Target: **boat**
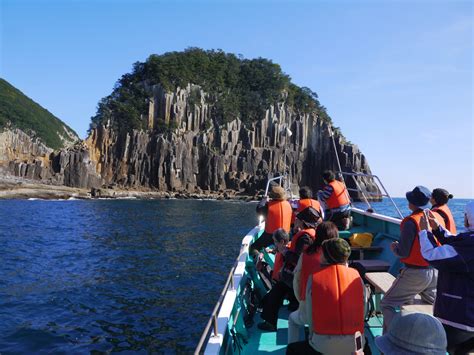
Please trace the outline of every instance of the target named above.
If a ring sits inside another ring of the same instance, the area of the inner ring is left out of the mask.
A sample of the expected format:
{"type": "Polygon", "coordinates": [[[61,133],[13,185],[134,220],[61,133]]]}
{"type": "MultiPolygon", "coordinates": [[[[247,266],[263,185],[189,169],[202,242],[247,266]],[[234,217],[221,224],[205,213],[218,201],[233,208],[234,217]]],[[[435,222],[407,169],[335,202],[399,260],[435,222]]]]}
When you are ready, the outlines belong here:
{"type": "MultiPolygon", "coordinates": [[[[287,346],[288,311],[286,306],[280,308],[276,332],[266,332],[258,329],[259,316],[256,312],[257,304],[256,297],[261,299],[267,291],[252,259],[249,255],[249,247],[264,231],[264,221],[260,222],[243,237],[239,254],[229,274],[222,292],[195,350],[195,354],[254,354],[271,352],[275,354],[284,354],[287,346]]],[[[374,292],[371,296],[369,311],[365,319],[364,335],[373,354],[379,354],[374,342],[375,337],[382,335],[383,318],[380,309],[381,291],[390,286],[402,265],[400,261],[390,250],[390,244],[399,239],[402,214],[376,175],[356,173],[339,172],[346,179],[352,178],[356,183],[356,189],[349,189],[362,193],[362,198],[367,204],[367,210],[352,207],[353,224],[350,230],[338,232],[340,238],[349,239],[353,233],[370,233],[374,236],[371,246],[366,248],[353,247],[349,263],[358,263],[363,265],[367,271],[366,277],[372,276],[373,288],[374,292]],[[393,217],[377,213],[370,204],[371,196],[367,194],[376,194],[361,190],[357,182],[359,178],[371,179],[376,182],[380,190],[380,196],[391,201],[398,217],[393,217]]],[[[273,266],[274,256],[264,252],[266,261],[273,266]]],[[[422,305],[420,301],[412,307],[427,307],[423,311],[429,312],[430,306],[422,305]]],[[[267,185],[266,194],[269,188],[270,180],[267,185]]],[[[280,179],[281,185],[281,176],[271,180],[280,179]]]]}

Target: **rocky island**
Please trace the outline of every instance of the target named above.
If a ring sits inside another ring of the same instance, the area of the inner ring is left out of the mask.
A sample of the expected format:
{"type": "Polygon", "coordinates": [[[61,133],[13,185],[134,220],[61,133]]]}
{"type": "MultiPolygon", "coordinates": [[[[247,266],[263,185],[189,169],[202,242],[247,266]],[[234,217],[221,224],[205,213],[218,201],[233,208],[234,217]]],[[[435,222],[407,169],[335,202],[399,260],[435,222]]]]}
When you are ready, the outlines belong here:
{"type": "MultiPolygon", "coordinates": [[[[92,119],[87,139],[81,141],[72,130],[2,79],[0,99],[9,103],[0,110],[0,192],[0,197],[34,197],[17,193],[24,184],[41,184],[41,197],[49,196],[45,191],[51,191],[53,197],[174,197],[253,198],[262,193],[268,178],[286,173],[294,186],[307,185],[316,190],[322,185],[321,174],[324,169],[337,169],[336,153],[343,171],[370,173],[370,169],[364,156],[355,145],[347,141],[320,103],[316,94],[309,89],[296,86],[277,64],[262,58],[248,60],[230,53],[191,48],[186,51],[152,55],[144,62],[135,62],[133,71],[122,76],[111,94],[99,102],[97,113],[92,119]],[[25,122],[38,120],[39,111],[42,119],[56,123],[45,131],[25,122]],[[15,110],[16,105],[30,104],[36,110],[15,110]]],[[[371,180],[362,179],[358,183],[369,191],[379,191],[371,180]]],[[[353,187],[353,181],[347,180],[348,187],[353,187]]]]}

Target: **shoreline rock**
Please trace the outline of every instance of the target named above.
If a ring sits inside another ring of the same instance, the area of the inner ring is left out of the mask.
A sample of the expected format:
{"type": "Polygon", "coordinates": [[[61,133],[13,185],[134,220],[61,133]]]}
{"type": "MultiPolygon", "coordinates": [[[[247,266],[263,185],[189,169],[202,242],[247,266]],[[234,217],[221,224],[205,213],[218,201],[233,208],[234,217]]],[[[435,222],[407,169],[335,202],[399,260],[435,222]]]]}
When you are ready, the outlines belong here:
{"type": "Polygon", "coordinates": [[[228,191],[220,192],[191,193],[185,192],[174,192],[160,191],[149,189],[118,189],[114,188],[90,189],[77,188],[39,183],[35,181],[6,176],[0,176],[0,200],[11,199],[36,199],[49,200],[88,199],[139,199],[143,200],[160,199],[189,199],[212,200],[226,200],[250,202],[258,200],[257,196],[242,195],[232,194],[228,191]]]}

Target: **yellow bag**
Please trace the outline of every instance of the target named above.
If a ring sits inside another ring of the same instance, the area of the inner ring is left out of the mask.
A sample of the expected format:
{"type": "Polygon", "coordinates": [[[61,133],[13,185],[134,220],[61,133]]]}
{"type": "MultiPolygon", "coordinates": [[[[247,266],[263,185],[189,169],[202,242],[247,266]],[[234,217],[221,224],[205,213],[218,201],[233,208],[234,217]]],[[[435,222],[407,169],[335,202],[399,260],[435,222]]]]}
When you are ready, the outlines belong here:
{"type": "Polygon", "coordinates": [[[353,233],[351,237],[349,239],[351,246],[358,247],[370,247],[373,239],[373,235],[370,233],[353,233]]]}

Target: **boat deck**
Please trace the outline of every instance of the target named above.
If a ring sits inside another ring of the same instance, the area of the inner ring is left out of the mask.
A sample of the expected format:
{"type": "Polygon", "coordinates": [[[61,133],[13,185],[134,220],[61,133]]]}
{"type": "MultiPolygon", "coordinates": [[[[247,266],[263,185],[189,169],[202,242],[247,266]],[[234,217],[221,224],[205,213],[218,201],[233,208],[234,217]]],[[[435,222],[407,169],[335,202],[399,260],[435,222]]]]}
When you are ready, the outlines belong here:
{"type": "MultiPolygon", "coordinates": [[[[285,305],[280,309],[278,323],[276,332],[269,332],[258,329],[257,324],[262,321],[258,313],[255,315],[254,324],[251,328],[248,328],[249,336],[248,342],[242,351],[242,354],[269,353],[276,354],[285,354],[288,343],[288,315],[290,313],[285,305]]],[[[366,325],[365,335],[369,343],[369,347],[371,348],[372,354],[379,354],[379,353],[374,343],[374,338],[383,334],[382,333],[383,318],[381,315],[377,315],[370,318],[366,325]]],[[[303,334],[301,334],[302,338],[303,340],[303,334]]]]}
{"type": "MultiPolygon", "coordinates": [[[[239,287],[234,291],[232,311],[228,318],[222,317],[223,322],[228,325],[219,354],[248,354],[265,353],[282,354],[286,353],[288,342],[288,319],[289,313],[286,303],[280,308],[276,332],[261,331],[257,326],[262,320],[258,311],[253,317],[253,324],[248,328],[248,319],[244,318],[249,316],[255,300],[251,300],[252,293],[260,299],[267,293],[264,282],[256,271],[253,259],[249,257],[248,253],[244,253],[239,260],[238,275],[235,283],[239,287]]],[[[365,267],[368,272],[379,272],[388,273],[394,276],[398,273],[401,263],[390,250],[390,244],[399,237],[399,221],[389,217],[358,211],[354,215],[354,223],[350,231],[339,231],[339,237],[347,239],[354,233],[368,232],[374,234],[371,246],[366,248],[354,247],[350,262],[356,262],[365,267]]],[[[384,294],[377,293],[372,295],[376,311],[365,324],[364,336],[367,340],[372,354],[379,354],[374,342],[375,337],[382,335],[383,318],[380,311],[379,303],[384,294]]],[[[248,234],[243,240],[244,249],[264,231],[259,227],[253,234],[248,234]]],[[[274,256],[264,252],[265,258],[269,264],[273,266],[274,256]]],[[[211,341],[218,343],[218,336],[211,341]]],[[[300,339],[305,339],[305,335],[301,334],[300,339]]],[[[209,353],[213,353],[209,345],[209,353]]]]}
{"type": "Polygon", "coordinates": [[[255,316],[254,323],[252,327],[248,329],[250,337],[246,346],[244,349],[243,354],[267,353],[278,354],[285,354],[288,343],[288,318],[289,312],[286,305],[280,309],[276,332],[269,332],[260,330],[257,326],[258,323],[262,321],[258,312],[255,316]]]}
{"type": "MultiPolygon", "coordinates": [[[[248,329],[248,342],[243,348],[241,353],[246,354],[264,353],[281,354],[285,354],[288,343],[288,318],[289,312],[286,305],[287,301],[285,301],[285,305],[280,308],[276,332],[261,331],[256,325],[263,320],[260,317],[260,313],[255,314],[254,319],[254,324],[248,329]]],[[[340,238],[348,239],[354,233],[368,232],[373,233],[374,237],[378,235],[378,238],[374,238],[375,245],[380,245],[384,247],[381,252],[371,251],[366,252],[366,259],[380,258],[388,260],[386,250],[391,240],[390,230],[373,225],[369,226],[365,223],[359,223],[361,225],[353,226],[350,231],[339,231],[340,238]]],[[[382,335],[383,318],[379,311],[366,322],[364,335],[368,342],[373,354],[379,354],[374,342],[375,337],[382,335]]],[[[273,254],[265,256],[273,261],[273,254]]],[[[301,340],[305,336],[301,333],[301,340]]],[[[355,262],[359,258],[355,258],[355,262]]]]}

